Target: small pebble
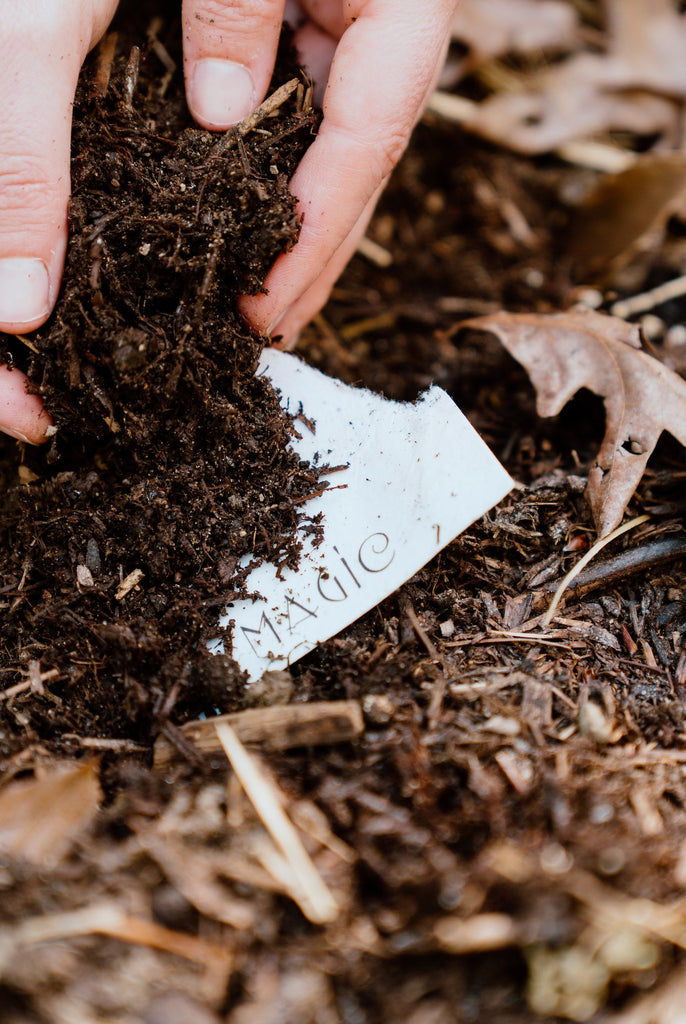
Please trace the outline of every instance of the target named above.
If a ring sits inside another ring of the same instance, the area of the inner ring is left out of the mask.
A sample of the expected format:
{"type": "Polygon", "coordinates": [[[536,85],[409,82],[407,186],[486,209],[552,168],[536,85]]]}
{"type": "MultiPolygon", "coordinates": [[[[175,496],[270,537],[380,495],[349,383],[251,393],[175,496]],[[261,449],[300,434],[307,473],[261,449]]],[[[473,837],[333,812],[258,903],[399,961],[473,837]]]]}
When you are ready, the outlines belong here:
{"type": "Polygon", "coordinates": [[[585,288],[578,291],[575,297],[577,304],[590,309],[599,309],[603,302],[603,295],[599,290],[591,288],[585,288]]]}
{"type": "Polygon", "coordinates": [[[668,328],[665,337],[665,346],[669,348],[679,348],[686,345],[686,325],[680,324],[676,324],[668,328]]]}
{"type": "Polygon", "coordinates": [[[84,588],[89,588],[94,586],[94,580],[90,570],[85,564],[78,564],[76,568],[77,585],[84,588]]]}
{"type": "Polygon", "coordinates": [[[101,570],[101,560],[98,545],[94,538],[90,538],[87,543],[85,563],[93,576],[98,575],[101,570]]]}
{"type": "Polygon", "coordinates": [[[614,846],[606,849],[601,852],[598,858],[598,868],[601,873],[607,876],[616,875],[623,869],[626,863],[626,856],[623,850],[618,847],[614,846]]]}
{"type": "Polygon", "coordinates": [[[523,279],[525,284],[532,289],[539,289],[543,286],[545,279],[543,274],[538,268],[526,268],[523,273],[523,279]]]}
{"type": "Polygon", "coordinates": [[[383,694],[366,694],[362,701],[363,712],[366,718],[374,725],[384,725],[391,721],[395,713],[395,708],[393,703],[390,698],[383,694]]]}
{"type": "Polygon", "coordinates": [[[607,744],[612,734],[613,728],[612,723],[606,716],[600,706],[593,701],[589,700],[582,704],[578,714],[578,725],[580,732],[593,740],[600,745],[607,744]]]}
{"type": "Polygon", "coordinates": [[[665,332],[665,324],[662,319],[653,314],[646,314],[641,318],[640,325],[646,339],[653,341],[662,338],[665,332]]]}

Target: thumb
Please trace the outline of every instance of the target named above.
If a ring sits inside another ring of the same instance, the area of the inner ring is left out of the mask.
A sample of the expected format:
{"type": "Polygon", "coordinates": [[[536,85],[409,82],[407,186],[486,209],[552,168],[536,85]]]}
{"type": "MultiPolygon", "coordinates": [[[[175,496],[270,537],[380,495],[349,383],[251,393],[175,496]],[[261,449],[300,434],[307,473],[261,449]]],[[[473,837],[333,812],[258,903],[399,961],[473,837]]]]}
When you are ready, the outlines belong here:
{"type": "Polygon", "coordinates": [[[184,65],[189,108],[195,119],[204,127],[214,130],[228,129],[249,114],[265,97],[274,65],[284,10],[284,0],[183,0],[184,65]]]}
{"type": "Polygon", "coordinates": [[[0,241],[0,331],[17,332],[31,330],[44,322],[53,306],[58,291],[66,246],[66,219],[69,190],[69,157],[72,104],[81,63],[104,21],[102,12],[116,6],[108,0],[62,3],[56,0],[0,0],[0,241]]]}

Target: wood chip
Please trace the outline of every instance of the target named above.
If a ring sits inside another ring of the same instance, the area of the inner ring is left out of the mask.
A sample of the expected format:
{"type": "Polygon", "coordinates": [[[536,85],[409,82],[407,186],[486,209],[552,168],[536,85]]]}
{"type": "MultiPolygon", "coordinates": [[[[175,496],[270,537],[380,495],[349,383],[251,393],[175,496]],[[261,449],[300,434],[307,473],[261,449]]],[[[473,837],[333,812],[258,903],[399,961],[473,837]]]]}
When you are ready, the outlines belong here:
{"type": "MultiPolygon", "coordinates": [[[[231,726],[243,743],[259,745],[269,750],[282,750],[301,746],[326,745],[349,741],[360,735],[365,730],[361,704],[355,700],[312,702],[305,704],[281,705],[250,709],[244,711],[186,723],[178,730],[202,754],[218,753],[222,748],[216,729],[217,724],[225,723],[231,726]]],[[[154,763],[157,768],[163,767],[177,756],[176,748],[163,735],[155,742],[154,763]]]]}
{"type": "Polygon", "coordinates": [[[144,572],[140,569],[135,569],[124,578],[115,592],[115,598],[118,600],[122,600],[130,591],[136,587],[144,576],[144,572]]]}
{"type": "Polygon", "coordinates": [[[148,946],[174,954],[204,965],[211,961],[225,961],[231,964],[233,957],[232,951],[217,944],[195,936],[172,930],[152,922],[127,914],[114,903],[103,903],[68,912],[51,914],[26,919],[13,928],[11,939],[14,947],[64,939],[89,934],[99,934],[114,937],[126,942],[148,946]]]}
{"type": "Polygon", "coordinates": [[[509,748],[505,748],[496,753],[494,758],[503,773],[517,793],[524,795],[528,794],[532,787],[534,779],[534,770],[530,761],[518,752],[509,748]]]}
{"type": "Polygon", "coordinates": [[[453,915],[439,919],[435,924],[433,930],[434,937],[442,949],[459,954],[481,952],[503,948],[518,943],[518,928],[515,920],[505,913],[481,913],[465,919],[453,915]]]}

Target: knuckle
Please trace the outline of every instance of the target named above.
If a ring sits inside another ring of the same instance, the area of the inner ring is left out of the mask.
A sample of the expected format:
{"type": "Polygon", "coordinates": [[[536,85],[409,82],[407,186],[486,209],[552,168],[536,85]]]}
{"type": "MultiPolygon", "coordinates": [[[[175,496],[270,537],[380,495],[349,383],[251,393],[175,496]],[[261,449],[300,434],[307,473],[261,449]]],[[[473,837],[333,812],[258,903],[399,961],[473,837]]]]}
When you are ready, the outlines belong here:
{"type": "Polygon", "coordinates": [[[12,214],[32,220],[39,215],[45,216],[59,204],[61,197],[55,183],[51,181],[37,159],[31,159],[15,157],[6,157],[0,168],[0,212],[4,219],[12,214]]]}
{"type": "Polygon", "coordinates": [[[384,179],[394,168],[400,159],[406,148],[409,136],[409,132],[396,128],[387,128],[374,141],[374,145],[371,150],[378,169],[379,180],[384,179]]]}
{"type": "Polygon", "coordinates": [[[255,25],[269,25],[280,23],[283,4],[277,0],[230,2],[226,0],[202,0],[194,5],[190,18],[190,29],[217,36],[227,34],[242,36],[254,29],[255,25]]]}

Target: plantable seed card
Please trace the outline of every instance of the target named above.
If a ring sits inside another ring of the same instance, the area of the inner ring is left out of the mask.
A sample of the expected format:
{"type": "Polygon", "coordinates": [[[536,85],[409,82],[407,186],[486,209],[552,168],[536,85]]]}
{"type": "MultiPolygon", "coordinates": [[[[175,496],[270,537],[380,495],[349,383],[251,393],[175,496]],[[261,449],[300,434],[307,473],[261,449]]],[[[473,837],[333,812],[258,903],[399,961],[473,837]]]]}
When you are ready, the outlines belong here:
{"type": "Polygon", "coordinates": [[[313,489],[314,496],[302,506],[302,555],[296,571],[262,563],[250,572],[246,585],[256,599],[235,601],[228,606],[221,625],[232,625],[232,656],[254,681],[268,670],[284,668],[345,627],[398,588],[471,523],[498,502],[512,488],[512,480],[448,395],[434,386],[413,403],[398,403],[328,377],[289,354],[270,348],[263,352],[257,372],[266,376],[281,396],[281,405],[294,416],[298,434],[291,443],[299,455],[323,471],[313,489]]]}

